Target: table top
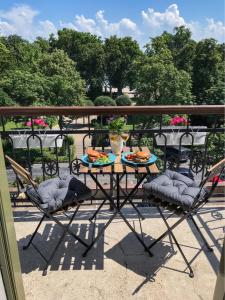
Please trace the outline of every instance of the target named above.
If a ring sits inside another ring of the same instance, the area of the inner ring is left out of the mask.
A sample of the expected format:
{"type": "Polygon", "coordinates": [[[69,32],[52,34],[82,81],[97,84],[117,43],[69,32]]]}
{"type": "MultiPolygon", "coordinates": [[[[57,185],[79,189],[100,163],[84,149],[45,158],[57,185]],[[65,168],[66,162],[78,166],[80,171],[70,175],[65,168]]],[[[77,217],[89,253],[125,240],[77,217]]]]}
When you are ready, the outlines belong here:
{"type": "MultiPolygon", "coordinates": [[[[121,162],[121,155],[118,155],[114,164],[109,166],[103,167],[97,167],[99,168],[91,167],[93,168],[89,169],[90,168],[81,164],[80,167],[79,173],[84,174],[90,173],[99,174],[147,174],[145,173],[153,174],[157,174],[160,172],[156,164],[157,163],[150,164],[152,165],[137,167],[133,167],[126,165],[121,162]]],[[[146,147],[132,147],[132,151],[144,151],[150,153],[149,149],[146,147]]],[[[92,149],[98,150],[102,150],[102,148],[101,148],[96,147],[92,149]]],[[[130,147],[124,150],[126,151],[130,151],[130,147]]],[[[110,150],[110,148],[105,148],[104,151],[110,150]]]]}

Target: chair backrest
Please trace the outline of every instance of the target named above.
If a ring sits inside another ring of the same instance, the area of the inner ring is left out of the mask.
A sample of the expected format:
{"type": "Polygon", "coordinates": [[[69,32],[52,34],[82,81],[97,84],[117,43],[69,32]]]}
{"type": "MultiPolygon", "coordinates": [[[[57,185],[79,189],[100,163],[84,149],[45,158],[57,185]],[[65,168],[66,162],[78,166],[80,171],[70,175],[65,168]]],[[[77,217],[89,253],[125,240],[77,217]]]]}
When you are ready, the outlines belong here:
{"type": "Polygon", "coordinates": [[[217,175],[220,176],[223,171],[225,167],[225,158],[223,159],[219,162],[213,166],[208,170],[206,174],[207,178],[207,180],[209,180],[213,178],[213,177],[217,175]]]}
{"type": "Polygon", "coordinates": [[[202,200],[201,202],[206,202],[213,193],[219,181],[219,179],[222,173],[224,172],[225,168],[225,158],[224,158],[216,164],[212,166],[212,167],[208,169],[205,175],[205,177],[202,181],[200,185],[201,188],[199,193],[194,202],[193,205],[194,207],[198,203],[198,199],[201,195],[202,190],[208,182],[212,180],[215,176],[217,176],[216,180],[213,180],[209,188],[207,188],[208,192],[202,200]]]}
{"type": "Polygon", "coordinates": [[[10,164],[12,168],[15,173],[18,180],[20,179],[19,183],[21,184],[19,185],[23,185],[21,179],[27,183],[28,184],[33,185],[31,186],[36,187],[37,185],[35,181],[33,179],[31,175],[28,171],[15,161],[11,158],[9,156],[5,155],[5,157],[10,164]]]}

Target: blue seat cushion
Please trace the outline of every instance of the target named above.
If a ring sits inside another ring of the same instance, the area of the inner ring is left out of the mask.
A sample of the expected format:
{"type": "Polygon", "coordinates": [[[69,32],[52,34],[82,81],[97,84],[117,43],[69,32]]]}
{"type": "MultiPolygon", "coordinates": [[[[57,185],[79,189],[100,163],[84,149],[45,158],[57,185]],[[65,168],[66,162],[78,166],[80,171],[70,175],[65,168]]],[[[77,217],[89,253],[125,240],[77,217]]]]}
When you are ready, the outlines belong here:
{"type": "Polygon", "coordinates": [[[36,191],[33,187],[29,186],[26,191],[27,195],[32,199],[39,202],[40,207],[45,208],[49,212],[53,212],[61,209],[65,207],[70,206],[87,199],[91,196],[91,190],[83,183],[79,180],[71,176],[67,176],[63,178],[55,178],[47,180],[43,182],[38,186],[36,191]]]}
{"type": "Polygon", "coordinates": [[[143,187],[145,196],[149,197],[154,196],[163,201],[169,202],[186,208],[190,208],[197,196],[200,201],[206,194],[206,189],[201,189],[195,181],[177,172],[169,170],[166,170],[165,173],[156,178],[149,182],[144,184],[143,187]]]}

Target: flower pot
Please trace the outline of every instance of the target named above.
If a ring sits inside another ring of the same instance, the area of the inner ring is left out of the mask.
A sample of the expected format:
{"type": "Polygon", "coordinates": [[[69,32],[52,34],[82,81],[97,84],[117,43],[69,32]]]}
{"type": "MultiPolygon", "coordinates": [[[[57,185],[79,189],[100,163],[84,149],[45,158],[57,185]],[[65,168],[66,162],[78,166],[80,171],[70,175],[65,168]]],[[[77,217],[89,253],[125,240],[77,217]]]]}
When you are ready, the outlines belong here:
{"type": "Polygon", "coordinates": [[[109,134],[110,141],[110,145],[113,153],[117,155],[120,155],[123,149],[123,140],[121,136],[121,135],[116,134],[112,133],[109,134]]]}
{"type": "Polygon", "coordinates": [[[163,132],[163,129],[170,129],[173,131],[173,129],[186,129],[186,126],[166,126],[162,128],[163,135],[155,134],[156,144],[159,146],[164,146],[166,142],[167,147],[168,146],[179,146],[181,141],[181,145],[192,145],[192,135],[193,137],[193,145],[203,145],[205,144],[206,132],[198,132],[199,129],[204,129],[208,127],[204,126],[189,126],[189,133],[188,135],[184,134],[184,132],[163,132]]]}
{"type": "Polygon", "coordinates": [[[37,134],[39,135],[33,137],[28,134],[19,134],[15,135],[10,135],[11,138],[13,142],[13,148],[16,149],[26,149],[27,147],[27,139],[28,141],[29,148],[41,148],[40,141],[41,139],[42,147],[43,148],[52,148],[56,147],[56,144],[55,139],[57,142],[57,146],[58,148],[62,147],[63,142],[63,138],[59,137],[58,138],[58,134],[37,134]],[[57,137],[57,141],[56,139],[57,137]]]}

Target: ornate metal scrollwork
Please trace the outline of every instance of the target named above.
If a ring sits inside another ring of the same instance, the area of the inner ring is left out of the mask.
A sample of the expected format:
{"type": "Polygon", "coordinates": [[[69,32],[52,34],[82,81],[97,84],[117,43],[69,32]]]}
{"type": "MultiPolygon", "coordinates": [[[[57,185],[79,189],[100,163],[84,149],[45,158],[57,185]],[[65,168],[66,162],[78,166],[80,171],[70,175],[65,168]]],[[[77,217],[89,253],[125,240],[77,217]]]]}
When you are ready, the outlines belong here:
{"type": "Polygon", "coordinates": [[[70,169],[71,173],[75,175],[79,175],[80,166],[81,164],[81,160],[77,158],[75,158],[75,159],[71,161],[70,165],[70,169]]]}
{"type": "Polygon", "coordinates": [[[51,176],[51,177],[55,176],[58,172],[59,168],[58,163],[56,160],[44,160],[43,162],[43,166],[44,174],[48,175],[46,176],[51,176]]]}
{"type": "Polygon", "coordinates": [[[193,152],[191,154],[191,162],[190,167],[191,165],[191,170],[196,174],[202,171],[205,164],[204,161],[204,155],[203,151],[199,150],[193,150],[193,152]]]}
{"type": "Polygon", "coordinates": [[[179,157],[172,156],[168,156],[170,157],[167,157],[166,162],[166,168],[170,169],[171,170],[176,170],[179,165],[179,157]]]}

